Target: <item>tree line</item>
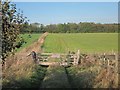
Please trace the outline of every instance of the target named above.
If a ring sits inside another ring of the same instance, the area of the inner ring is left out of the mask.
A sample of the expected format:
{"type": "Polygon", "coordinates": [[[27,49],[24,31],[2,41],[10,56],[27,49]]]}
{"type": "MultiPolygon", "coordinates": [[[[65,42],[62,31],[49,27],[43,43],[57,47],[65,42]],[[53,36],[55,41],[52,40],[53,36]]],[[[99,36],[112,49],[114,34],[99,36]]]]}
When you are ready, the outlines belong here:
{"type": "Polygon", "coordinates": [[[115,23],[111,24],[102,24],[98,23],[86,22],[79,22],[81,23],[76,24],[78,23],[72,23],[56,24],[52,24],[44,26],[45,25],[37,23],[27,24],[29,23],[22,25],[25,26],[21,29],[21,33],[29,33],[27,32],[32,33],[42,33],[46,32],[53,33],[114,33],[116,32],[117,34],[118,30],[118,24],[115,23]]]}

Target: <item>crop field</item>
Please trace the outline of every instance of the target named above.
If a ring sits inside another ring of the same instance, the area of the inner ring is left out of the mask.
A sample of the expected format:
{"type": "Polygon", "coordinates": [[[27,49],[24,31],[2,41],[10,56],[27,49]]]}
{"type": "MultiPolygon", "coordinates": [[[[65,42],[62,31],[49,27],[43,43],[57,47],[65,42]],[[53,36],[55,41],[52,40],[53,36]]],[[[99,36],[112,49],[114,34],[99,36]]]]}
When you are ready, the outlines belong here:
{"type": "Polygon", "coordinates": [[[79,49],[81,52],[90,53],[104,52],[108,52],[115,51],[115,53],[118,49],[118,34],[116,33],[82,33],[66,34],[55,34],[49,33],[45,41],[43,49],[44,49],[44,52],[60,53],[65,53],[69,51],[75,51],[79,49]]]}
{"type": "Polygon", "coordinates": [[[26,43],[23,44],[22,47],[21,47],[18,49],[16,50],[19,51],[24,48],[29,46],[30,45],[34,42],[37,41],[41,34],[31,34],[31,38],[30,39],[29,34],[21,34],[20,37],[22,37],[26,43]]]}

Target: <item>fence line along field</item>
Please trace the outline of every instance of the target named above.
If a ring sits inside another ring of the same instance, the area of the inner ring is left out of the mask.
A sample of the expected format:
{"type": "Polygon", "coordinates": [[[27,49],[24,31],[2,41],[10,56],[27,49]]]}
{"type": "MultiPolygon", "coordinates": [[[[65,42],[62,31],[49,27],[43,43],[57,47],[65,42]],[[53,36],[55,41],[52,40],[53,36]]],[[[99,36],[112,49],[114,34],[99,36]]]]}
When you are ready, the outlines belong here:
{"type": "Polygon", "coordinates": [[[68,34],[63,33],[57,34],[49,33],[49,34],[46,39],[44,45],[43,50],[44,48],[44,52],[60,53],[64,53],[70,51],[75,51],[79,49],[80,49],[80,51],[87,53],[95,53],[100,52],[98,53],[109,52],[114,51],[115,53],[118,49],[118,34],[116,33],[74,33],[70,34],[66,33],[68,34]]]}

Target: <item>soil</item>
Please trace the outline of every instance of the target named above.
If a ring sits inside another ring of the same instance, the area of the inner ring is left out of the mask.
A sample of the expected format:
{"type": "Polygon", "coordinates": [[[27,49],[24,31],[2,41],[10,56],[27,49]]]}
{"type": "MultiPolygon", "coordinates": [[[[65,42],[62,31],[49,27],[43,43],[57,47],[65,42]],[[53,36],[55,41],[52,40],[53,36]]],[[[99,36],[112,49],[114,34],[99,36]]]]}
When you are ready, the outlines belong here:
{"type": "Polygon", "coordinates": [[[13,58],[19,60],[28,59],[29,58],[30,60],[30,57],[27,57],[27,55],[29,55],[32,51],[36,51],[34,52],[38,53],[42,52],[42,48],[41,47],[43,44],[47,35],[48,35],[47,31],[46,33],[42,34],[43,35],[39,37],[41,38],[37,39],[39,40],[35,42],[28,47],[21,50],[20,52],[14,54],[16,55],[12,56],[11,56],[6,59],[10,59],[13,58]]]}

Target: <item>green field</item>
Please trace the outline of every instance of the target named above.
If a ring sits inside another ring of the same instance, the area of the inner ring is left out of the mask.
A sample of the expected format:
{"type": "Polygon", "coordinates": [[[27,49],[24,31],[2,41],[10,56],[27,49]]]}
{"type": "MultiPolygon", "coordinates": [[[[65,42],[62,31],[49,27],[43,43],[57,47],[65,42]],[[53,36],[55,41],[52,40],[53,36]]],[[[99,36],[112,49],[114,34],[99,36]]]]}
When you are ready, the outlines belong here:
{"type": "Polygon", "coordinates": [[[31,34],[31,38],[29,38],[29,34],[22,34],[19,36],[24,38],[23,39],[27,42],[23,44],[22,47],[21,47],[18,49],[17,50],[18,52],[24,48],[25,48],[32,44],[33,42],[37,41],[41,34],[31,34]]]}
{"type": "Polygon", "coordinates": [[[68,52],[69,50],[72,51],[77,51],[78,49],[82,52],[91,53],[106,52],[117,51],[118,49],[118,34],[116,33],[82,33],[66,34],[54,34],[50,33],[47,37],[45,41],[44,46],[43,48],[44,52],[62,53],[68,52]]]}

